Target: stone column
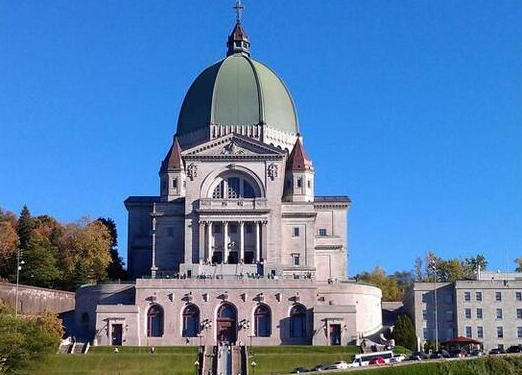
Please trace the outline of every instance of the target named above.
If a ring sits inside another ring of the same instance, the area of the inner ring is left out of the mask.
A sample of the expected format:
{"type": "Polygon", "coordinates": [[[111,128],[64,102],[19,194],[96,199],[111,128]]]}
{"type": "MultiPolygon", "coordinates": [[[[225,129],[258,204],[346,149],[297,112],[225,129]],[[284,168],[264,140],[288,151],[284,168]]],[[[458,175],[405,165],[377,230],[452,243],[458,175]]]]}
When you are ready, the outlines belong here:
{"type": "Polygon", "coordinates": [[[208,222],[207,231],[207,262],[210,263],[212,259],[213,252],[212,245],[212,222],[210,221],[208,222]]]}
{"type": "Polygon", "coordinates": [[[206,223],[203,221],[199,221],[199,243],[198,256],[199,262],[201,265],[203,258],[204,260],[205,242],[205,229],[206,223]]]}
{"type": "Polygon", "coordinates": [[[260,260],[260,232],[261,224],[260,222],[256,222],[255,224],[256,232],[256,248],[255,254],[256,258],[256,262],[259,262],[260,260]]]}
{"type": "Polygon", "coordinates": [[[223,222],[223,263],[227,263],[228,257],[228,250],[229,252],[228,245],[228,222],[223,222]]]}
{"type": "Polygon", "coordinates": [[[245,260],[244,253],[244,237],[245,239],[244,230],[244,222],[242,221],[239,222],[240,236],[240,253],[239,257],[240,263],[244,263],[244,258],[245,260]]]}

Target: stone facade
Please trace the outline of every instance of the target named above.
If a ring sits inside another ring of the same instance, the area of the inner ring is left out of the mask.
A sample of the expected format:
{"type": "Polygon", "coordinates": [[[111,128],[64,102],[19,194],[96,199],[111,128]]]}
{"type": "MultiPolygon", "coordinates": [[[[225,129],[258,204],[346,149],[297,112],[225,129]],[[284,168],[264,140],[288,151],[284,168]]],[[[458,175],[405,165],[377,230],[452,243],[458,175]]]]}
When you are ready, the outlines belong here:
{"type": "Polygon", "coordinates": [[[522,278],[516,274],[481,273],[475,280],[461,280],[454,283],[437,283],[435,288],[435,283],[415,283],[414,288],[405,296],[405,309],[414,321],[417,335],[423,343],[427,340],[435,341],[435,313],[434,296],[437,289],[439,343],[459,336],[469,337],[482,342],[486,350],[499,347],[506,348],[510,346],[522,344],[522,278]]]}
{"type": "Polygon", "coordinates": [[[128,213],[128,272],[134,283],[127,285],[98,285],[79,288],[76,301],[76,323],[82,333],[101,345],[214,345],[221,342],[263,345],[297,344],[342,345],[381,329],[381,291],[377,288],[348,281],[347,215],[351,202],[347,196],[315,196],[315,169],[304,147],[293,102],[285,85],[270,69],[250,58],[248,41],[240,23],[236,25],[228,41],[229,51],[226,58],[206,69],[195,81],[189,90],[182,106],[177,134],[159,170],[160,192],[158,196],[129,197],[125,202],[128,213]]]}

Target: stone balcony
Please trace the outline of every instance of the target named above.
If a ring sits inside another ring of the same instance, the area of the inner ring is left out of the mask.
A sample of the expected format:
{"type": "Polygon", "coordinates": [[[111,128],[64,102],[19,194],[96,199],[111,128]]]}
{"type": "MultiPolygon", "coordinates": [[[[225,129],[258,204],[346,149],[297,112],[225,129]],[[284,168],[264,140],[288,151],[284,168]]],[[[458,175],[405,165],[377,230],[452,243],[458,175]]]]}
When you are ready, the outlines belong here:
{"type": "Polygon", "coordinates": [[[222,199],[204,198],[199,199],[199,212],[207,212],[240,211],[254,211],[260,213],[269,212],[270,210],[268,207],[268,201],[264,198],[259,198],[247,199],[243,198],[239,199],[222,199]]]}

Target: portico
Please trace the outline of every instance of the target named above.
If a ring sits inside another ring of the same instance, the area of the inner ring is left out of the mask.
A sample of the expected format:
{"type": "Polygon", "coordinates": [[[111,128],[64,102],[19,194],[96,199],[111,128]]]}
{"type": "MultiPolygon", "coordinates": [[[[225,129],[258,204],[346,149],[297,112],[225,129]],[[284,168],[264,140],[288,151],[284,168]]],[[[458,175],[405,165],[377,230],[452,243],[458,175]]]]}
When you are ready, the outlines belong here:
{"type": "Polygon", "coordinates": [[[258,218],[253,220],[249,219],[243,220],[210,219],[200,220],[199,224],[200,228],[199,232],[200,234],[199,258],[201,264],[256,264],[266,260],[265,240],[263,242],[263,234],[266,230],[267,219],[258,218]]]}

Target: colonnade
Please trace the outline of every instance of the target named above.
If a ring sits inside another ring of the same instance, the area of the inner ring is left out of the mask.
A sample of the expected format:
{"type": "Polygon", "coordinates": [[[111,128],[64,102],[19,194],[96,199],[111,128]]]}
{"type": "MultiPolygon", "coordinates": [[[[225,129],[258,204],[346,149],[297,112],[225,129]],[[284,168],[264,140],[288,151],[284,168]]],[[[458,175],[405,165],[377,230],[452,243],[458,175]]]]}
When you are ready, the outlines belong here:
{"type": "MultiPolygon", "coordinates": [[[[212,263],[212,258],[216,249],[222,248],[222,253],[223,263],[227,263],[228,258],[231,251],[236,251],[236,247],[231,245],[233,244],[229,235],[231,224],[237,225],[239,229],[239,234],[238,263],[245,262],[245,231],[247,225],[252,225],[255,236],[255,243],[254,262],[257,263],[261,261],[262,254],[262,246],[261,239],[263,228],[267,222],[258,220],[252,221],[200,221],[199,236],[200,240],[199,253],[199,259],[208,263],[212,263]],[[213,237],[215,226],[220,226],[222,230],[222,246],[215,246],[218,244],[213,244],[213,237]]],[[[266,254],[263,255],[266,259],[266,254]]]]}

